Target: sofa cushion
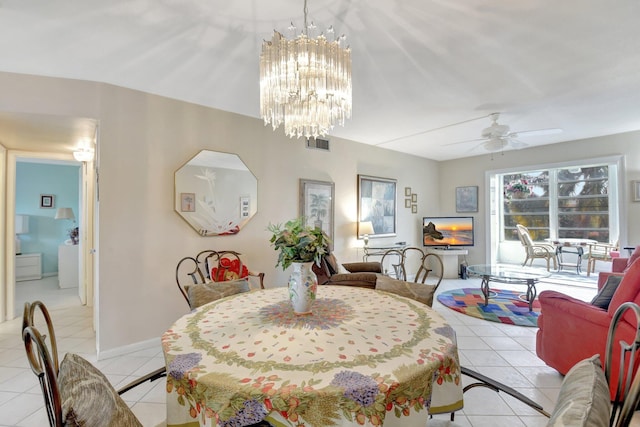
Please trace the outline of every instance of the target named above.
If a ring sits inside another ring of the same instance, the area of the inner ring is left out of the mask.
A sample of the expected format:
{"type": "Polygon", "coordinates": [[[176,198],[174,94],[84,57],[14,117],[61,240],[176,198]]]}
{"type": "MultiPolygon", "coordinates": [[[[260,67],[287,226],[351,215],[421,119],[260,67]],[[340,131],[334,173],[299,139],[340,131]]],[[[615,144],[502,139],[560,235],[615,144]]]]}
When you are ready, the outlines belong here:
{"type": "Polygon", "coordinates": [[[596,295],[591,302],[591,304],[598,307],[606,310],[608,307],[613,296],[619,285],[621,281],[623,276],[609,275],[605,284],[596,295]]]}
{"type": "Polygon", "coordinates": [[[375,289],[399,295],[418,301],[430,307],[432,306],[436,287],[432,285],[409,282],[395,279],[378,273],[375,289]]]}
{"type": "Polygon", "coordinates": [[[248,292],[250,289],[249,284],[247,279],[240,279],[240,280],[221,282],[210,282],[203,284],[188,285],[187,289],[187,293],[191,310],[213,301],[229,296],[244,292],[248,292]]]}
{"type": "Polygon", "coordinates": [[[58,385],[60,390],[62,405],[62,416],[65,421],[65,426],[115,427],[120,426],[143,427],[127,405],[118,394],[101,372],[90,363],[78,355],[71,353],[67,353],[60,365],[58,377],[58,385]]]}
{"type": "Polygon", "coordinates": [[[637,246],[634,251],[628,259],[627,262],[627,266],[624,271],[626,273],[630,268],[636,259],[640,258],[640,246],[637,246]]]}
{"type": "Polygon", "coordinates": [[[574,365],[564,378],[556,404],[547,426],[560,427],[586,426],[593,427],[608,426],[611,408],[609,389],[601,364],[599,355],[595,355],[574,365]]]}
{"type": "Polygon", "coordinates": [[[640,261],[635,261],[624,274],[620,283],[609,305],[608,310],[609,315],[612,316],[622,303],[636,300],[640,291],[640,261]]]}

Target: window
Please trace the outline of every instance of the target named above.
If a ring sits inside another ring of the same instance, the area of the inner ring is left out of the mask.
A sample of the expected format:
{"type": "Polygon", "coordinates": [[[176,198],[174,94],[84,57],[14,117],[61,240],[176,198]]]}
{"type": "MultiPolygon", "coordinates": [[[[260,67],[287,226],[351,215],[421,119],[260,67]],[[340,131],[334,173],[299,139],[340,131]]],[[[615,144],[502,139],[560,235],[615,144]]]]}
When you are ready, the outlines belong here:
{"type": "Polygon", "coordinates": [[[612,236],[617,236],[617,194],[611,194],[610,188],[615,181],[617,168],[615,164],[600,164],[598,165],[576,166],[502,174],[498,175],[503,188],[502,201],[502,224],[504,240],[517,242],[516,224],[522,224],[528,228],[534,240],[539,241],[549,238],[571,238],[592,239],[601,242],[610,242],[612,236]]]}

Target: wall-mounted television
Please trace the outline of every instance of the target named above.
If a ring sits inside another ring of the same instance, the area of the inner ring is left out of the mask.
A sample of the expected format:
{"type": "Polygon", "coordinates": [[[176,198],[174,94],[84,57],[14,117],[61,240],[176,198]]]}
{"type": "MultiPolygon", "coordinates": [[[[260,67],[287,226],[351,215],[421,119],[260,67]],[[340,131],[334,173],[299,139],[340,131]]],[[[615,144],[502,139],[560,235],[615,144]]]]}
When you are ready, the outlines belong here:
{"type": "Polygon", "coordinates": [[[439,247],[445,247],[474,246],[474,219],[470,216],[465,217],[423,217],[423,242],[424,246],[439,247]]]}

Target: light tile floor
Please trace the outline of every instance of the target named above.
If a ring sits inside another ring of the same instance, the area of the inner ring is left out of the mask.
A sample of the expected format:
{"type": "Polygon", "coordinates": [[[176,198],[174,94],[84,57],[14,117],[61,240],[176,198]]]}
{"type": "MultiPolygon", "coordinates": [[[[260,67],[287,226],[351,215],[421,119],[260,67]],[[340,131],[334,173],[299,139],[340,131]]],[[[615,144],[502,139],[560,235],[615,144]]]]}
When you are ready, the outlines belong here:
{"type": "MultiPolygon", "coordinates": [[[[460,358],[463,365],[511,386],[541,404],[550,412],[557,397],[563,377],[535,356],[535,335],[537,328],[512,326],[489,322],[460,314],[443,306],[436,300],[433,307],[445,317],[457,332],[460,358]]],[[[47,425],[42,396],[36,378],[28,366],[20,334],[21,318],[0,324],[0,426],[41,427],[47,425]]],[[[164,362],[159,339],[157,347],[105,360],[96,360],[95,337],[91,325],[91,309],[81,306],[51,309],[61,355],[69,351],[78,353],[92,362],[104,373],[116,388],[163,365],[164,362]]],[[[535,427],[546,425],[546,418],[527,406],[503,393],[496,393],[486,388],[476,387],[465,393],[465,407],[455,415],[455,425],[478,427],[535,427]]],[[[164,380],[160,379],[127,392],[123,397],[145,426],[162,426],[166,417],[164,380]]],[[[555,289],[586,301],[595,296],[595,288],[553,285],[555,289]]],[[[479,279],[463,280],[443,280],[439,291],[465,287],[479,287],[479,279]]],[[[438,415],[430,425],[448,426],[448,415],[438,415]]],[[[549,285],[539,284],[539,291],[549,288],[549,285]]]]}

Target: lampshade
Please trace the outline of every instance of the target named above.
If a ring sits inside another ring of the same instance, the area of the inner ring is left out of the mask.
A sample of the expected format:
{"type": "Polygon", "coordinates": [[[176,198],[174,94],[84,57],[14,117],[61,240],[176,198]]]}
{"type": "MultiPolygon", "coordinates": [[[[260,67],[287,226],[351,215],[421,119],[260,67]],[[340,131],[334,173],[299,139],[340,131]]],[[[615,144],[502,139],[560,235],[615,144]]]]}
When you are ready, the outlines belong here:
{"type": "MultiPolygon", "coordinates": [[[[289,39],[275,30],[271,41],[264,41],[260,58],[260,112],[265,124],[271,124],[274,130],[282,124],[286,135],[290,137],[316,137],[326,135],[333,127],[336,122],[343,126],[346,118],[350,118],[352,105],[351,54],[349,47],[343,48],[344,35],[330,41],[323,33],[314,38],[309,36],[308,31],[315,28],[313,23],[307,25],[307,5],[305,0],[304,7],[304,28],[299,36],[289,39]]],[[[331,35],[334,31],[333,27],[329,27],[326,32],[331,35]]],[[[292,23],[291,32],[296,29],[292,23]]]]}
{"type": "Polygon", "coordinates": [[[16,215],[15,220],[15,233],[18,234],[25,234],[29,233],[29,217],[26,215],[16,215]]]}
{"type": "Polygon", "coordinates": [[[72,208],[64,207],[60,207],[62,208],[58,208],[55,217],[55,219],[64,219],[75,220],[75,217],[72,208]]]}
{"type": "Polygon", "coordinates": [[[374,229],[371,221],[364,221],[359,223],[359,234],[360,236],[365,235],[370,235],[374,234],[374,229]]]}

